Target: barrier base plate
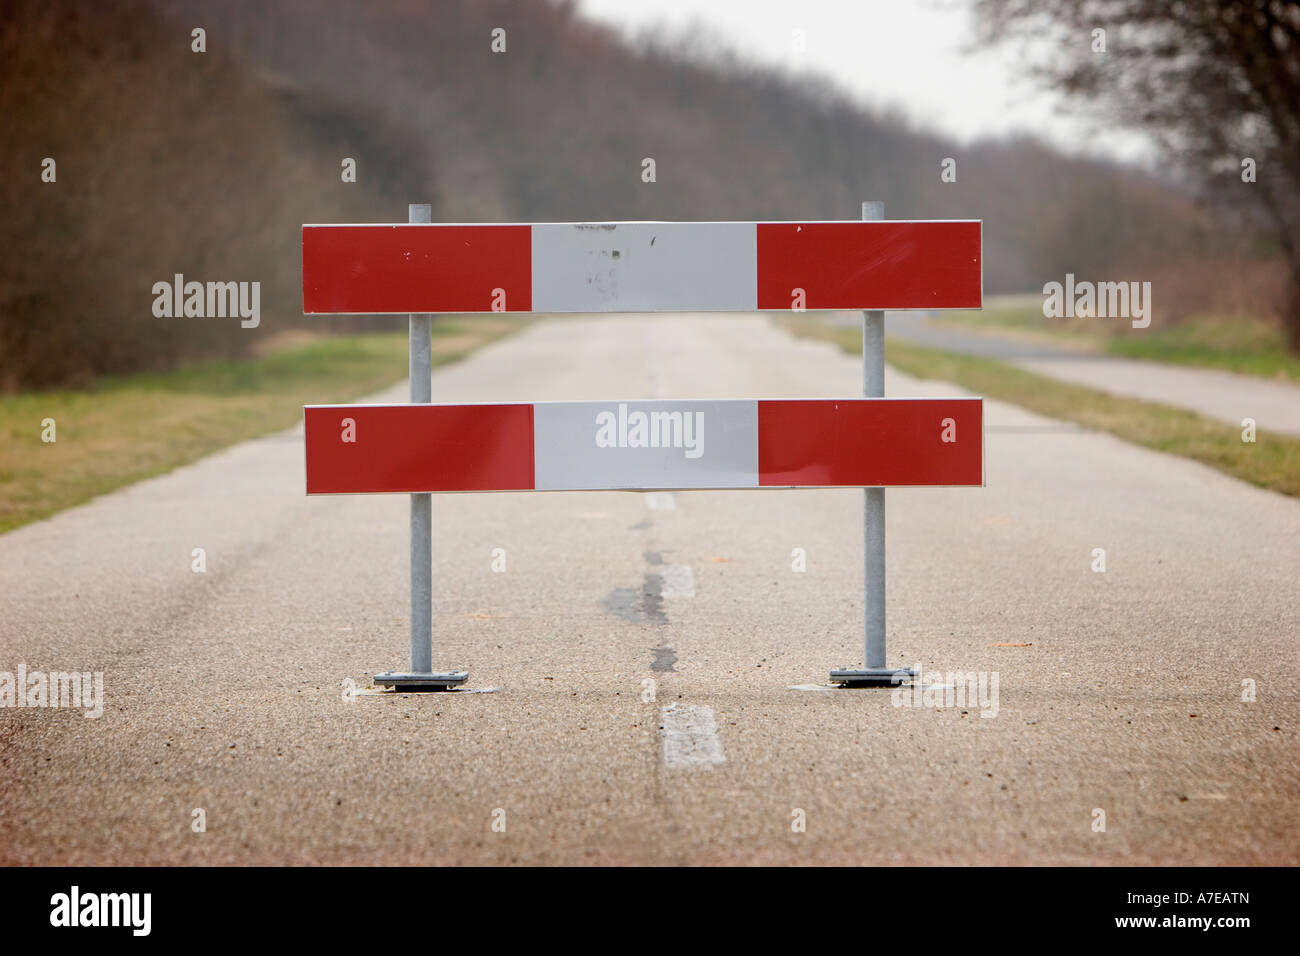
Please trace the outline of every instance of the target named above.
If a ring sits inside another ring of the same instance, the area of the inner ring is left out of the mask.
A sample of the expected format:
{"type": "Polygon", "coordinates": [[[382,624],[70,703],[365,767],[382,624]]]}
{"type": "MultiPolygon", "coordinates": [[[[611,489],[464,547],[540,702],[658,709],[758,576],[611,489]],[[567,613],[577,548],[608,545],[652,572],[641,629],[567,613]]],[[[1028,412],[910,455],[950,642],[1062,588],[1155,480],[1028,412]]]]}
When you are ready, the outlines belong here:
{"type": "Polygon", "coordinates": [[[387,672],[374,675],[374,684],[404,691],[443,691],[464,683],[468,678],[468,672],[424,673],[396,672],[387,672]]]}
{"type": "Polygon", "coordinates": [[[897,686],[916,676],[916,670],[909,668],[869,668],[853,669],[843,668],[829,671],[831,680],[846,687],[887,686],[897,686]]]}

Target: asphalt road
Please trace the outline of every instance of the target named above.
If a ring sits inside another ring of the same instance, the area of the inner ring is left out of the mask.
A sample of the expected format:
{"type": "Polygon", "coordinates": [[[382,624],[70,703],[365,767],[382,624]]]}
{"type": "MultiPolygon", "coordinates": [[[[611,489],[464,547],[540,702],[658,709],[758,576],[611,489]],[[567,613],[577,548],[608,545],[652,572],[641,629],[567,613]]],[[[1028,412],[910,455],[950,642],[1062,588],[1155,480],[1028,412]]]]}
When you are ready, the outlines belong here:
{"type": "MultiPolygon", "coordinates": [[[[998,674],[997,706],[895,706],[890,690],[830,690],[827,669],[861,661],[861,492],[847,490],[463,495],[435,497],[435,667],[466,668],[477,691],[433,695],[345,694],[344,683],[407,664],[407,500],[400,496],[304,497],[301,432],[254,441],[0,538],[0,667],[103,672],[106,704],[98,720],[67,709],[0,708],[0,863],[598,862],[603,863],[1300,863],[1300,752],[1297,748],[1300,504],[1182,461],[991,402],[987,405],[987,488],[889,491],[890,662],[924,667],[927,686],[956,671],[998,674]],[[193,548],[205,548],[207,572],[192,572],[193,548]],[[804,549],[808,569],[792,571],[793,550],[804,549]],[[1106,571],[1094,572],[1094,548],[1105,548],[1106,571]]],[[[758,317],[636,317],[548,320],[433,376],[435,401],[857,395],[860,365],[824,343],[793,339],[758,317]]],[[[956,395],[952,386],[889,376],[889,395],[956,395]]]]}

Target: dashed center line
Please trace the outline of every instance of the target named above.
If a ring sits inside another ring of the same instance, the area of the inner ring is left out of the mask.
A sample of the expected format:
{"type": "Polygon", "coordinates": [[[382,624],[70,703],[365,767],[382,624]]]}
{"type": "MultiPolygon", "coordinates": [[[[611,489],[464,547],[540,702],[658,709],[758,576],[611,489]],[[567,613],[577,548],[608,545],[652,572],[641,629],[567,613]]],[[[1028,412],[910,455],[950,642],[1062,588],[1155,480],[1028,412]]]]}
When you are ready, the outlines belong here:
{"type": "Polygon", "coordinates": [[[726,758],[718,734],[717,720],[711,708],[700,705],[689,705],[673,703],[663,707],[661,714],[664,764],[669,768],[682,769],[705,768],[724,763],[726,758]]]}
{"type": "Polygon", "coordinates": [[[659,574],[662,580],[660,595],[664,600],[688,598],[693,598],[697,592],[692,569],[688,566],[682,566],[664,565],[659,568],[659,574]]]}

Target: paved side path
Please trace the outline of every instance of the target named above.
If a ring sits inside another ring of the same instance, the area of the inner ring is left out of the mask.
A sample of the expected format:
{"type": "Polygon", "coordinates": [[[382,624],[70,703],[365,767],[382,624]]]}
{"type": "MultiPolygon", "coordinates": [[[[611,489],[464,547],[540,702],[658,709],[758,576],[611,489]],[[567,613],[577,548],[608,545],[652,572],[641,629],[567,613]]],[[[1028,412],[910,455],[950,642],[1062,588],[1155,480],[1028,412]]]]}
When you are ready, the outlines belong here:
{"type": "Polygon", "coordinates": [[[1084,355],[1048,344],[938,327],[910,313],[888,313],[886,329],[888,335],[923,346],[1002,360],[1042,375],[1120,395],[1187,409],[1241,428],[1243,418],[1253,418],[1259,429],[1300,436],[1300,386],[1228,372],[1107,356],[1084,355]]]}

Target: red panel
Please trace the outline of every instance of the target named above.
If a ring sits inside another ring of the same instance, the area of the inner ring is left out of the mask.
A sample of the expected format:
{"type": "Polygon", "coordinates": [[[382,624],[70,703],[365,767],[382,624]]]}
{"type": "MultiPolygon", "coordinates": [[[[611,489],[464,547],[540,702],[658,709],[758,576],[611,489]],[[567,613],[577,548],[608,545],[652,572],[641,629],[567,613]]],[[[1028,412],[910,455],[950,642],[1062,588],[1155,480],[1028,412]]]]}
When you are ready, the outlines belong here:
{"type": "Polygon", "coordinates": [[[983,485],[982,398],[944,399],[778,400],[758,402],[759,486],[868,486],[983,485]],[[955,441],[943,442],[944,418],[955,423],[955,441]]]}
{"type": "Polygon", "coordinates": [[[981,307],[981,224],[977,222],[879,222],[757,223],[757,308],[787,310],[793,306],[792,289],[804,288],[806,309],[936,309],[981,307]]]}
{"type": "Polygon", "coordinates": [[[303,226],[303,287],[305,314],[352,313],[484,313],[493,311],[493,289],[505,290],[505,312],[531,311],[531,228],[527,225],[388,225],[378,226],[303,226]]]}
{"type": "Polygon", "coordinates": [[[533,459],[533,410],[531,404],[483,405],[311,406],[304,408],[307,494],[385,492],[422,492],[531,490],[534,486],[533,459]],[[343,419],[355,420],[355,442],[343,442],[343,419]]]}

